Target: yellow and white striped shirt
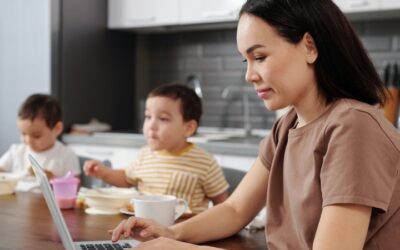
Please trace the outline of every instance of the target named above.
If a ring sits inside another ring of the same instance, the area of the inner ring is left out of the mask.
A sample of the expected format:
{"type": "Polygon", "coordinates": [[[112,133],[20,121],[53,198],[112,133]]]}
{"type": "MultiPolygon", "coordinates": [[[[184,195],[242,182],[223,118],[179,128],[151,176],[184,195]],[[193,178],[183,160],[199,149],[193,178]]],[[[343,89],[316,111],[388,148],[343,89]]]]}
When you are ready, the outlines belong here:
{"type": "Polygon", "coordinates": [[[191,144],[180,152],[176,154],[172,154],[166,151],[153,151],[147,146],[143,147],[135,160],[125,171],[127,177],[127,181],[137,187],[139,191],[146,193],[175,195],[174,196],[185,199],[188,203],[190,208],[193,213],[199,213],[208,208],[209,197],[214,197],[222,193],[228,189],[229,185],[226,180],[221,169],[213,156],[209,153],[201,149],[194,144],[191,144]]]}

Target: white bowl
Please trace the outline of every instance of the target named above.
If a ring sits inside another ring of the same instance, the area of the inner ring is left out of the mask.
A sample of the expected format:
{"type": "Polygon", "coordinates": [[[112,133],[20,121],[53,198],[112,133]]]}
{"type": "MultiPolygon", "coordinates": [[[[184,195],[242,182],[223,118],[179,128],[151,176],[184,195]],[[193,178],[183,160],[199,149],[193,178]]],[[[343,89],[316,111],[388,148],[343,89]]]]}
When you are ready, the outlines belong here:
{"type": "Polygon", "coordinates": [[[113,210],[118,211],[122,208],[129,207],[131,199],[139,194],[135,191],[130,191],[125,189],[109,188],[104,188],[100,189],[92,189],[87,191],[83,193],[86,203],[89,207],[94,208],[101,210],[113,210]]]}
{"type": "Polygon", "coordinates": [[[14,192],[17,185],[18,181],[20,178],[20,176],[12,173],[0,173],[0,195],[6,195],[11,194],[14,192]]]}

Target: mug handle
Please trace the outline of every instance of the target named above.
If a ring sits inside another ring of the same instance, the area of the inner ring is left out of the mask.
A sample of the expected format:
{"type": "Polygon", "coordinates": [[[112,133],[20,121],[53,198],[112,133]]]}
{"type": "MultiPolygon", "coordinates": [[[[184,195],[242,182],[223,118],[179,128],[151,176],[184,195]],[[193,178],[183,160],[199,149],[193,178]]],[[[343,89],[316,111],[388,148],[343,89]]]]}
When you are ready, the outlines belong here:
{"type": "Polygon", "coordinates": [[[175,207],[179,208],[175,210],[175,216],[174,220],[176,220],[181,216],[182,216],[185,211],[186,211],[188,207],[188,202],[187,204],[186,200],[179,198],[177,198],[177,206],[175,207]],[[181,206],[179,206],[179,204],[184,204],[181,206]]]}

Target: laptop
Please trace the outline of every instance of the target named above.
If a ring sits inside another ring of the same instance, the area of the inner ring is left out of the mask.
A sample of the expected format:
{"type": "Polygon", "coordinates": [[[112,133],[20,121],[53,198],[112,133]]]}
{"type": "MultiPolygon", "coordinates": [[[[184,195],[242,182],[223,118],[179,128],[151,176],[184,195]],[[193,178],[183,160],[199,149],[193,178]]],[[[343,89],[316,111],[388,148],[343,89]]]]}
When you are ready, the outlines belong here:
{"type": "Polygon", "coordinates": [[[136,246],[141,242],[134,240],[121,240],[115,243],[108,241],[91,241],[73,242],[72,238],[69,232],[61,212],[57,204],[52,190],[46,175],[43,169],[33,156],[29,155],[28,157],[30,162],[31,163],[37,179],[52,217],[62,241],[63,245],[66,250],[84,250],[88,249],[92,250],[97,249],[118,249],[120,250],[130,248],[136,246]]]}

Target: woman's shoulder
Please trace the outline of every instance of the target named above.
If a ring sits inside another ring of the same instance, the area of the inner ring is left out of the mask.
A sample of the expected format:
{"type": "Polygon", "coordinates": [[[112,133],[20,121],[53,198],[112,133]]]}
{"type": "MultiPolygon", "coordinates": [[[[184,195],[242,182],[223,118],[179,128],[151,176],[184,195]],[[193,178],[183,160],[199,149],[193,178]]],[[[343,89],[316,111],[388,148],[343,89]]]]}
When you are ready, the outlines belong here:
{"type": "Polygon", "coordinates": [[[383,111],[376,106],[371,105],[356,100],[350,99],[342,99],[331,105],[335,106],[330,110],[330,111],[327,117],[326,116],[326,121],[331,124],[336,124],[345,125],[348,123],[351,125],[367,126],[371,126],[376,125],[380,126],[384,129],[390,130],[395,129],[384,116],[383,111]]]}
{"type": "Polygon", "coordinates": [[[369,137],[378,136],[387,137],[400,152],[400,135],[396,128],[386,119],[382,111],[379,107],[367,104],[356,100],[348,99],[337,100],[326,119],[326,126],[325,130],[327,133],[335,131],[338,131],[342,133],[351,133],[358,135],[369,137]]]}

